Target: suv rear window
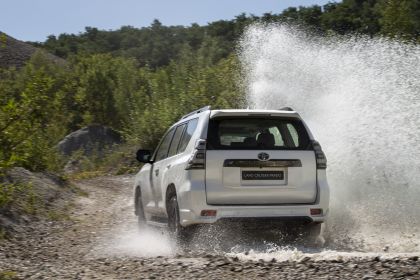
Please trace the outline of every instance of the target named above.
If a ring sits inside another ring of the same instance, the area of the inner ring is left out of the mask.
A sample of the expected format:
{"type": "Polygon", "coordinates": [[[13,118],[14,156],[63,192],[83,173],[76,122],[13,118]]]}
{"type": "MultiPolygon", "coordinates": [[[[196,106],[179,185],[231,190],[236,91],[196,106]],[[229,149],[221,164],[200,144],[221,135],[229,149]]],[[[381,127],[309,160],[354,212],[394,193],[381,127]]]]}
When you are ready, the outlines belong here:
{"type": "Polygon", "coordinates": [[[305,128],[300,120],[292,118],[260,118],[244,117],[238,118],[221,118],[211,119],[209,125],[207,149],[213,150],[225,150],[229,149],[248,150],[259,150],[263,149],[272,150],[305,150],[309,148],[309,138],[305,128]]]}

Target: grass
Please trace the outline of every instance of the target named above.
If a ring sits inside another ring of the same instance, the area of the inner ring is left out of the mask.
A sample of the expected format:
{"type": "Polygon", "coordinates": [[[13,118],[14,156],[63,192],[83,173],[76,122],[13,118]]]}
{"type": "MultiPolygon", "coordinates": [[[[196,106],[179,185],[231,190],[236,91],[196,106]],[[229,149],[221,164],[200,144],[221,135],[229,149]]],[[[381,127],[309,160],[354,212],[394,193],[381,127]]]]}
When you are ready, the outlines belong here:
{"type": "Polygon", "coordinates": [[[28,183],[23,184],[23,183],[16,184],[2,183],[0,186],[0,208],[6,209],[9,208],[15,208],[21,211],[26,214],[34,215],[41,209],[45,208],[45,204],[33,190],[32,184],[28,183]]]}
{"type": "MultiPolygon", "coordinates": [[[[135,159],[134,154],[133,145],[127,144],[115,146],[106,153],[95,153],[91,156],[87,157],[80,151],[75,153],[71,158],[78,161],[79,170],[75,173],[64,175],[59,178],[63,181],[67,181],[68,187],[78,196],[83,196],[87,197],[88,193],[82,190],[69,182],[72,180],[80,180],[92,178],[109,174],[116,175],[121,175],[139,171],[139,165],[135,159]]],[[[49,220],[70,220],[69,211],[72,206],[71,202],[59,207],[50,205],[40,195],[35,192],[31,183],[0,183],[0,211],[5,210],[11,210],[15,213],[43,217],[49,220]]],[[[7,232],[0,227],[0,240],[7,238],[7,232]]]]}
{"type": "Polygon", "coordinates": [[[18,198],[20,194],[25,192],[27,187],[21,184],[17,184],[1,183],[0,186],[0,208],[5,208],[9,206],[14,201],[18,198]]]}
{"type": "Polygon", "coordinates": [[[44,204],[41,200],[35,193],[32,188],[32,185],[28,184],[27,186],[26,193],[26,201],[24,200],[22,204],[23,209],[25,213],[33,215],[37,214],[37,212],[41,209],[43,209],[45,205],[44,204]]]}
{"type": "Polygon", "coordinates": [[[5,239],[6,237],[6,233],[4,229],[0,228],[0,241],[5,239]]]}
{"type": "Polygon", "coordinates": [[[135,159],[135,151],[132,144],[127,143],[112,147],[106,152],[102,151],[101,153],[97,151],[88,156],[84,155],[81,150],[76,152],[70,157],[70,160],[77,162],[77,168],[78,170],[71,174],[65,176],[70,179],[77,180],[88,179],[109,174],[114,175],[120,175],[138,172],[140,165],[135,159]]]}
{"type": "Polygon", "coordinates": [[[56,221],[71,220],[71,218],[69,214],[71,209],[74,207],[74,203],[71,201],[69,202],[68,202],[60,209],[49,209],[46,213],[47,218],[50,220],[56,221]]]}
{"type": "Polygon", "coordinates": [[[16,272],[6,270],[4,271],[0,271],[0,280],[14,280],[19,278],[16,276],[16,272]]]}
{"type": "Polygon", "coordinates": [[[70,187],[74,193],[78,196],[87,197],[89,196],[88,192],[85,191],[74,185],[70,183],[70,187]]]}
{"type": "Polygon", "coordinates": [[[49,210],[46,215],[49,220],[57,221],[70,220],[70,218],[69,214],[65,211],[49,210]]]}
{"type": "MultiPolygon", "coordinates": [[[[22,184],[10,184],[4,183],[0,185],[0,210],[11,210],[17,213],[33,216],[43,217],[47,219],[56,221],[61,220],[70,220],[69,212],[73,205],[72,201],[63,202],[65,205],[59,204],[52,207],[51,205],[46,203],[43,198],[34,191],[34,189],[30,183],[22,184]]],[[[70,184],[70,187],[76,195],[87,196],[87,193],[75,186],[70,184]]],[[[7,234],[5,230],[0,227],[0,240],[5,239],[7,234]]]]}
{"type": "Polygon", "coordinates": [[[13,191],[10,185],[6,184],[2,183],[4,184],[0,184],[0,208],[3,208],[4,206],[9,204],[12,198],[11,198],[13,191]]]}
{"type": "Polygon", "coordinates": [[[91,171],[81,171],[73,173],[68,175],[68,178],[72,180],[81,180],[93,178],[106,175],[107,174],[103,171],[98,170],[94,171],[93,170],[91,171]]]}

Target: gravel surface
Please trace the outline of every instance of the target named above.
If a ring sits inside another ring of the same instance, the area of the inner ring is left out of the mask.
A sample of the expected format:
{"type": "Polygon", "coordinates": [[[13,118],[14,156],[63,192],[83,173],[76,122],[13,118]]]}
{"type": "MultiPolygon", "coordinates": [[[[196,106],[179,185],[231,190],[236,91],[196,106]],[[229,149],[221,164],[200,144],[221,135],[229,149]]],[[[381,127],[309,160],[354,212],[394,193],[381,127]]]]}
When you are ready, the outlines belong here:
{"type": "Polygon", "coordinates": [[[247,253],[240,255],[220,253],[210,250],[211,254],[200,251],[183,253],[179,253],[163,233],[156,231],[141,234],[136,231],[136,221],[132,210],[131,187],[132,177],[122,176],[118,177],[103,177],[77,182],[78,186],[87,192],[89,196],[78,198],[72,211],[70,220],[55,222],[43,222],[33,223],[26,227],[24,232],[17,234],[10,240],[0,242],[0,279],[2,279],[1,272],[15,275],[15,279],[180,279],[195,278],[218,279],[222,278],[237,279],[269,278],[275,279],[420,279],[420,262],[417,255],[367,255],[363,257],[355,257],[327,259],[312,258],[310,254],[302,254],[298,259],[294,258],[285,261],[274,258],[270,260],[251,260],[241,257],[247,253]]]}

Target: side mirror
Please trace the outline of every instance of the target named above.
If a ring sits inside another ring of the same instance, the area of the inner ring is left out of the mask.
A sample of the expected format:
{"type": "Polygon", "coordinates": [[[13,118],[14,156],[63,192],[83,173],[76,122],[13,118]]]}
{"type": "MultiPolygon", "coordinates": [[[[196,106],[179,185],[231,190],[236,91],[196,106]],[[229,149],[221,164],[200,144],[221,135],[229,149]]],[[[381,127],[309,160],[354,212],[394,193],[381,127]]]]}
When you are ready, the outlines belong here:
{"type": "Polygon", "coordinates": [[[136,158],[139,162],[144,163],[150,163],[150,162],[152,155],[150,150],[139,149],[136,154],[136,158]]]}

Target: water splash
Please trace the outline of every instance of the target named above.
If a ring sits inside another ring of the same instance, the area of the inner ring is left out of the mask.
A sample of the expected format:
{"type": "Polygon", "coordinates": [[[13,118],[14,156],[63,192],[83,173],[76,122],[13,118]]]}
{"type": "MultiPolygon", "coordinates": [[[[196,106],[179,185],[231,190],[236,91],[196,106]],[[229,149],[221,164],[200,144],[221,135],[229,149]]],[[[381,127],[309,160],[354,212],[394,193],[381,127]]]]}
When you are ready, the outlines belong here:
{"type": "Polygon", "coordinates": [[[420,252],[420,59],[420,46],[383,38],[351,37],[316,37],[294,27],[282,25],[253,25],[246,31],[240,43],[239,53],[245,78],[244,84],[251,107],[273,109],[288,106],[295,108],[307,122],[316,137],[321,143],[329,161],[328,174],[331,191],[331,214],[327,229],[328,239],[333,245],[368,251],[390,250],[396,252],[420,252]]]}
{"type": "Polygon", "coordinates": [[[158,229],[149,228],[140,231],[136,228],[132,228],[131,230],[123,229],[125,230],[120,230],[112,234],[112,237],[107,240],[105,250],[102,250],[99,255],[123,256],[140,257],[148,257],[146,258],[161,256],[171,257],[175,255],[176,250],[176,246],[169,237],[168,234],[158,229]]]}

